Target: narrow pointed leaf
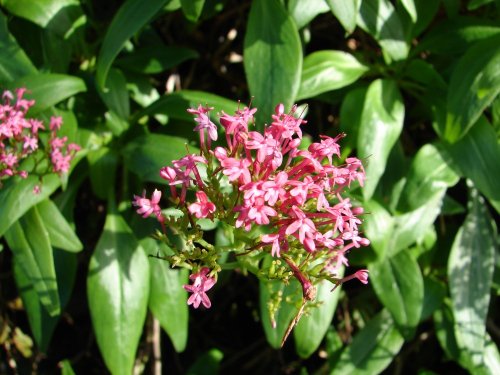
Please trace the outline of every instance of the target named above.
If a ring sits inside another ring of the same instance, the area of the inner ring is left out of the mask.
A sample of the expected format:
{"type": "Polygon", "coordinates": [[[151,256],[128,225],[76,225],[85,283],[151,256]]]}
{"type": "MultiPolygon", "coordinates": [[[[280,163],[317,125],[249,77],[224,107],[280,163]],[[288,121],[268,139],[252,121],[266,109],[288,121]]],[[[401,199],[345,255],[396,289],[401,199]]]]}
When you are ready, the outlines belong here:
{"type": "Polygon", "coordinates": [[[134,35],[156,15],[169,0],[153,0],[145,2],[141,0],[127,0],[119,9],[107,31],[102,44],[97,61],[97,84],[102,88],[104,88],[107,76],[111,65],[127,40],[134,35]]]}
{"type": "Polygon", "coordinates": [[[9,246],[13,253],[16,260],[22,268],[29,281],[34,287],[41,303],[45,308],[50,316],[57,316],[60,312],[60,304],[52,248],[50,244],[49,237],[36,207],[32,207],[19,221],[12,225],[6,233],[6,239],[9,246]]]}
{"type": "Polygon", "coordinates": [[[388,157],[402,130],[405,110],[403,101],[400,93],[396,85],[393,81],[380,79],[375,81],[369,86],[363,107],[357,145],[358,147],[358,156],[362,158],[368,158],[368,164],[366,168],[366,183],[363,190],[364,200],[368,200],[373,194],[380,178],[384,172],[388,157]]]}
{"type": "Polygon", "coordinates": [[[9,32],[5,15],[0,11],[0,83],[4,84],[12,81],[26,75],[36,74],[37,70],[24,51],[20,47],[15,39],[9,32]]]}
{"type": "Polygon", "coordinates": [[[31,208],[51,195],[60,185],[60,179],[55,175],[52,174],[44,177],[41,186],[41,192],[38,194],[33,193],[33,188],[40,183],[38,178],[34,176],[29,176],[25,179],[8,179],[0,190],[0,216],[3,220],[0,220],[0,237],[4,234],[8,228],[31,208]]]}
{"type": "MultiPolygon", "coordinates": [[[[294,329],[294,335],[296,351],[303,358],[307,358],[313,354],[318,348],[332,323],[333,318],[340,294],[340,290],[332,291],[332,284],[324,279],[317,287],[317,292],[316,301],[321,305],[312,307],[308,314],[305,314],[294,329]]],[[[343,271],[339,276],[341,278],[343,275],[343,271]]]]}
{"type": "Polygon", "coordinates": [[[46,199],[36,206],[42,220],[48,233],[51,245],[58,248],[72,252],[78,252],[82,250],[83,246],[79,239],[70,225],[54,203],[50,199],[46,199]]]}
{"type": "Polygon", "coordinates": [[[413,23],[415,23],[417,20],[418,15],[417,12],[415,1],[416,0],[401,0],[401,3],[410,16],[413,23]]]}
{"type": "Polygon", "coordinates": [[[390,312],[401,333],[408,339],[412,337],[419,322],[423,305],[424,289],[423,277],[417,262],[407,251],[401,251],[396,255],[374,264],[369,268],[370,272],[370,279],[377,295],[384,305],[390,312]]]}
{"type": "Polygon", "coordinates": [[[287,285],[280,281],[261,281],[259,290],[260,292],[260,314],[267,341],[273,348],[277,349],[281,347],[281,343],[290,323],[297,313],[301,303],[302,297],[302,291],[298,282],[294,279],[287,285]],[[268,307],[270,302],[276,302],[277,300],[281,301],[279,308],[273,318],[270,314],[268,307]],[[276,321],[276,328],[272,327],[272,320],[276,321]]]}
{"type": "Polygon", "coordinates": [[[451,77],[447,99],[448,115],[444,137],[448,142],[455,142],[466,134],[482,114],[485,108],[491,104],[491,103],[500,92],[500,50],[497,45],[500,45],[500,36],[496,36],[475,44],[470,48],[460,60],[456,66],[451,77]]]}
{"type": "Polygon", "coordinates": [[[455,333],[459,347],[468,353],[474,366],[482,363],[486,328],[486,317],[488,312],[494,267],[496,240],[496,231],[483,199],[475,189],[471,189],[471,195],[469,205],[469,212],[464,223],[456,235],[448,261],[448,273],[453,312],[455,320],[455,333]]]}
{"type": "Polygon", "coordinates": [[[361,5],[361,0],[326,0],[332,12],[342,25],[348,34],[351,34],[354,30],[356,26],[359,9],[361,5]]]}
{"type": "Polygon", "coordinates": [[[205,0],[180,0],[182,10],[187,19],[193,22],[196,22],[199,18],[202,12],[205,2],[205,0]]]}
{"type": "Polygon", "coordinates": [[[248,21],[247,29],[244,41],[244,66],[250,93],[254,98],[255,107],[259,108],[257,116],[259,126],[263,127],[264,121],[268,121],[277,104],[283,103],[287,111],[295,101],[300,83],[300,76],[302,68],[302,54],[300,38],[295,24],[279,0],[255,0],[252,4],[248,21]]]}
{"type": "Polygon", "coordinates": [[[126,78],[120,70],[116,69],[110,69],[106,82],[107,91],[99,90],[99,93],[109,110],[113,111],[118,116],[123,119],[127,119],[130,114],[130,110],[129,97],[126,85],[126,78]]]}
{"type": "Polygon", "coordinates": [[[363,227],[366,234],[366,237],[370,239],[370,245],[375,251],[379,260],[384,259],[388,251],[389,244],[393,235],[394,225],[394,219],[385,208],[374,200],[370,200],[364,204],[364,208],[369,214],[364,218],[363,227]]]}
{"type": "Polygon", "coordinates": [[[298,100],[313,97],[322,93],[347,86],[356,81],[368,68],[359,62],[355,57],[348,53],[341,51],[329,51],[325,50],[315,52],[307,56],[304,60],[303,68],[300,87],[297,97],[298,100]]]}
{"type": "Polygon", "coordinates": [[[292,0],[288,2],[288,11],[294,19],[298,29],[300,29],[304,27],[318,15],[326,12],[330,10],[329,6],[327,4],[324,0],[314,0],[306,2],[299,0],[292,0]]]}
{"type": "Polygon", "coordinates": [[[42,74],[33,75],[23,77],[9,84],[10,88],[23,87],[28,88],[27,98],[35,100],[35,104],[30,110],[30,114],[35,114],[45,110],[58,103],[73,96],[78,93],[86,91],[86,86],[84,82],[81,78],[74,76],[59,74],[44,73],[42,74]]]}
{"type": "Polygon", "coordinates": [[[393,360],[398,353],[404,343],[404,339],[395,327],[393,319],[387,310],[383,310],[378,315],[368,321],[364,328],[355,335],[353,341],[343,351],[338,361],[332,369],[331,374],[345,374],[343,375],[355,374],[359,375],[364,374],[369,375],[381,373],[393,360]]]}
{"type": "Polygon", "coordinates": [[[138,243],[124,219],[117,214],[108,213],[104,229],[90,262],[87,283],[87,295],[94,331],[100,351],[107,366],[112,374],[128,374],[132,373],[136,352],[146,316],[150,282],[149,265],[146,255],[138,243]]]}
{"type": "Polygon", "coordinates": [[[397,61],[405,59],[409,53],[409,48],[405,40],[405,36],[402,24],[398,14],[392,4],[389,0],[362,0],[359,14],[357,22],[360,27],[374,37],[382,48],[386,60],[391,61],[397,61]]]}

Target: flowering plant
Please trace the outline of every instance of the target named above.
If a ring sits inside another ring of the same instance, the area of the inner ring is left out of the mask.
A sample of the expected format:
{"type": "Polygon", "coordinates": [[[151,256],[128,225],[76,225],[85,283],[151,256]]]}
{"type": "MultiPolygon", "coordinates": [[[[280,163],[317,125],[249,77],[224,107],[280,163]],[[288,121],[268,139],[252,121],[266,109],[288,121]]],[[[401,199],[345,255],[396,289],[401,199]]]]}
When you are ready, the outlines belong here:
{"type": "MultiPolygon", "coordinates": [[[[40,144],[40,130],[46,130],[41,120],[26,117],[28,110],[35,104],[34,100],[23,99],[26,89],[20,88],[15,90],[16,94],[15,99],[12,92],[7,90],[3,92],[0,107],[0,188],[3,180],[17,175],[25,179],[31,172],[39,176],[41,183],[43,175],[52,172],[60,174],[68,172],[71,162],[76,152],[81,149],[77,144],[71,143],[67,144],[67,137],[58,137],[57,133],[60,129],[62,124],[62,117],[51,117],[49,127],[50,131],[46,145],[40,144]]],[[[35,186],[34,193],[40,193],[40,184],[35,186]]]]}
{"type": "MultiPolygon", "coordinates": [[[[221,113],[220,123],[225,130],[225,147],[211,145],[218,139],[217,127],[208,116],[213,108],[200,106],[188,110],[194,117],[201,145],[199,154],[190,153],[160,170],[160,176],[168,182],[171,202],[176,208],[176,215],[172,215],[172,209],[163,210],[160,204],[162,192],[156,188],[149,199],[146,195],[134,196],[133,204],[144,218],[154,215],[163,229],[155,236],[172,248],[173,254],[165,257],[172,265],[190,268],[192,284],[183,286],[191,295],[187,303],[197,309],[201,304],[208,309],[211,305],[207,292],[216,284],[218,273],[228,264],[221,264],[221,255],[226,252],[234,253],[237,266],[246,268],[261,278],[289,282],[293,276],[302,286],[302,309],[307,301],[314,301],[316,294],[315,284],[322,280],[329,280],[335,287],[354,277],[366,284],[368,280],[368,270],[361,270],[343,279],[340,275],[341,268],[348,265],[347,255],[351,249],[369,245],[369,240],[361,236],[358,226],[361,222],[362,207],[354,207],[346,193],[353,183],[363,185],[365,174],[361,161],[353,156],[335,166],[334,157],[340,159],[340,147],[337,143],[345,134],[335,137],[321,136],[321,141],[310,145],[307,149],[300,148],[302,139],[301,125],[307,122],[297,116],[297,106],[287,113],[281,104],[276,107],[270,126],[266,126],[263,134],[251,129],[256,108],[238,109],[234,115],[221,113]],[[215,246],[208,242],[204,235],[202,220],[216,222],[229,229],[238,241],[227,247],[215,246]],[[195,201],[191,201],[189,191],[192,187],[195,191],[195,201]],[[275,258],[270,262],[260,262],[265,256],[275,258]]],[[[274,318],[278,305],[270,304],[272,324],[276,325],[274,318]]]]}

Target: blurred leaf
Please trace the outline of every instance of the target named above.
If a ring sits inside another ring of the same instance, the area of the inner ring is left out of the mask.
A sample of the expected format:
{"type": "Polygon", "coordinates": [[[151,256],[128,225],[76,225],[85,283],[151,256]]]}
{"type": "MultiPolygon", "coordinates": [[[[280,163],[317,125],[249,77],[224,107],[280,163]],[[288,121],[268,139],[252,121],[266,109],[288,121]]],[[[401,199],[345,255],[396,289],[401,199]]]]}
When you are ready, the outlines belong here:
{"type": "Polygon", "coordinates": [[[490,374],[498,374],[500,371],[500,353],[498,347],[486,331],[486,339],[484,353],[484,362],[482,367],[490,374]]]}
{"type": "Polygon", "coordinates": [[[426,51],[440,55],[462,55],[477,42],[500,34],[500,28],[497,23],[489,21],[484,18],[466,17],[461,16],[448,19],[446,19],[428,31],[412,53],[417,54],[426,51]]]}
{"type": "Polygon", "coordinates": [[[238,108],[238,103],[220,96],[201,91],[196,91],[184,90],[163,96],[152,104],[145,108],[134,117],[134,122],[146,115],[163,114],[175,119],[191,122],[194,124],[193,116],[187,112],[187,108],[196,107],[200,104],[209,106],[215,108],[211,113],[211,118],[214,120],[217,113],[223,111],[232,115],[238,108]]]}
{"type": "Polygon", "coordinates": [[[29,0],[1,0],[0,4],[4,7],[11,13],[15,15],[26,19],[38,25],[43,28],[47,28],[56,32],[62,37],[72,30],[74,24],[82,16],[82,12],[79,0],[39,0],[35,1],[29,0]]]}
{"type": "MultiPolygon", "coordinates": [[[[186,155],[186,140],[181,138],[157,134],[149,134],[135,139],[128,143],[122,152],[127,168],[138,175],[144,181],[151,181],[165,184],[168,182],[159,176],[160,169],[173,161],[186,155]]],[[[198,149],[192,146],[189,146],[190,153],[199,153],[198,149]]]]}
{"type": "Polygon", "coordinates": [[[424,295],[422,311],[420,321],[426,320],[440,308],[443,304],[443,302],[447,294],[447,285],[443,282],[433,277],[429,276],[424,276],[424,295]]]}
{"type": "Polygon", "coordinates": [[[372,36],[376,40],[382,48],[385,60],[389,62],[402,60],[406,58],[409,52],[409,48],[406,42],[403,28],[399,17],[394,7],[389,0],[362,0],[359,16],[357,19],[357,23],[361,28],[372,36]]]}
{"type": "MultiPolygon", "coordinates": [[[[17,259],[15,259],[13,268],[16,284],[22,299],[23,305],[26,310],[32,334],[40,350],[46,354],[53,332],[59,320],[59,314],[51,317],[42,306],[31,281],[17,259]]],[[[53,253],[59,293],[59,297],[61,304],[61,308],[64,309],[71,295],[76,275],[77,267],[77,262],[76,255],[66,252],[54,249],[53,253]]]]}
{"type": "Polygon", "coordinates": [[[60,185],[60,180],[55,174],[51,174],[44,177],[42,185],[37,177],[30,175],[25,179],[11,178],[4,182],[0,192],[0,216],[3,220],[0,220],[0,236],[2,236],[10,226],[29,210],[30,208],[49,197],[60,185]],[[41,185],[41,192],[38,194],[33,193],[33,188],[37,185],[41,185]]]}
{"type": "Polygon", "coordinates": [[[493,129],[484,118],[480,118],[479,120],[465,136],[459,141],[452,145],[448,144],[443,144],[443,149],[450,154],[453,161],[458,168],[462,175],[471,180],[476,188],[489,199],[490,203],[500,212],[500,189],[498,189],[498,177],[500,174],[500,147],[497,141],[497,137],[493,129]]]}
{"type": "Polygon", "coordinates": [[[295,21],[298,29],[300,29],[304,27],[318,15],[326,12],[330,10],[330,9],[325,0],[312,0],[305,2],[302,0],[290,0],[288,3],[288,11],[295,21]]]}
{"type": "Polygon", "coordinates": [[[354,82],[366,72],[368,68],[359,62],[355,57],[348,53],[340,51],[317,51],[307,56],[304,60],[300,87],[296,100],[310,98],[325,92],[347,86],[354,82]]]}
{"type": "Polygon", "coordinates": [[[148,106],[160,98],[159,94],[152,84],[148,76],[140,74],[132,73],[128,72],[126,75],[127,81],[127,88],[130,92],[131,98],[142,107],[146,107],[148,106]]]}
{"type": "Polygon", "coordinates": [[[69,360],[64,360],[59,363],[59,364],[61,368],[61,375],[75,375],[75,373],[73,369],[69,360]]]}
{"type": "Polygon", "coordinates": [[[335,16],[340,22],[348,34],[351,34],[354,30],[356,26],[359,12],[362,0],[326,0],[332,12],[335,16]]]}
{"type": "Polygon", "coordinates": [[[60,302],[58,292],[58,288],[54,264],[53,253],[48,234],[36,207],[32,207],[20,220],[12,225],[5,235],[8,244],[13,253],[16,260],[22,268],[27,277],[34,287],[38,295],[39,300],[44,306],[50,316],[57,316],[60,312],[60,302]]]}
{"type": "Polygon", "coordinates": [[[351,343],[343,351],[338,362],[333,367],[330,374],[362,374],[371,375],[380,373],[390,364],[401,348],[404,342],[404,338],[400,335],[398,331],[394,326],[394,322],[387,310],[383,310],[378,315],[369,320],[365,326],[355,335],[351,343]]]}
{"type": "Polygon", "coordinates": [[[348,135],[342,142],[343,147],[346,147],[346,143],[353,149],[357,147],[356,145],[359,129],[361,122],[362,111],[360,109],[361,103],[364,103],[366,98],[367,88],[365,87],[361,87],[349,91],[344,97],[340,111],[340,129],[348,135]]]}
{"type": "Polygon", "coordinates": [[[74,76],[60,74],[40,73],[40,74],[22,77],[11,83],[9,83],[9,87],[13,88],[20,87],[24,87],[28,90],[25,96],[36,101],[34,106],[30,110],[29,114],[33,115],[45,110],[54,105],[79,93],[87,90],[84,82],[81,78],[74,76]]]}
{"type": "Polygon", "coordinates": [[[420,35],[423,31],[427,31],[429,25],[434,19],[436,15],[439,10],[441,5],[439,1],[434,1],[430,2],[427,0],[411,0],[415,6],[416,12],[416,21],[413,26],[411,31],[411,37],[416,37],[420,35]]]}
{"type": "Polygon", "coordinates": [[[468,2],[467,9],[470,10],[474,10],[483,6],[490,3],[492,3],[496,0],[471,0],[468,2]]]}
{"type": "MultiPolygon", "coordinates": [[[[317,296],[314,303],[319,303],[319,306],[314,306],[302,316],[294,330],[295,348],[300,357],[304,358],[308,358],[317,350],[323,339],[328,329],[331,325],[340,294],[340,290],[332,292],[332,284],[325,279],[317,285],[317,296]]],[[[337,277],[342,278],[343,274],[343,270],[337,277]]]]}
{"type": "Polygon", "coordinates": [[[453,71],[450,82],[447,101],[448,115],[444,136],[445,139],[450,142],[455,142],[466,134],[479,118],[486,107],[490,105],[493,100],[500,92],[500,47],[500,36],[496,36],[476,44],[468,50],[458,63],[453,71]]]}
{"type": "Polygon", "coordinates": [[[483,362],[483,352],[486,328],[485,323],[489,305],[494,266],[496,239],[496,231],[483,199],[475,189],[471,189],[471,195],[469,205],[469,212],[464,223],[456,235],[448,261],[448,273],[453,312],[455,319],[455,333],[459,347],[469,354],[473,367],[483,362]]]}
{"type": "Polygon", "coordinates": [[[433,319],[436,331],[436,334],[438,341],[448,357],[452,358],[458,362],[463,354],[459,349],[456,340],[454,332],[454,325],[453,314],[449,305],[449,300],[446,300],[447,303],[443,304],[442,307],[433,314],[433,319]]]}
{"type": "Polygon", "coordinates": [[[381,205],[373,199],[364,203],[363,207],[368,214],[364,217],[363,226],[366,236],[366,237],[370,239],[370,246],[374,249],[377,254],[378,259],[384,259],[387,253],[389,243],[393,234],[394,226],[394,220],[390,213],[381,205]]]}
{"type": "Polygon", "coordinates": [[[116,170],[118,161],[118,157],[114,151],[106,147],[101,148],[96,150],[92,150],[87,154],[87,158],[90,168],[89,172],[90,176],[90,180],[93,192],[101,199],[106,199],[109,195],[109,189],[115,189],[116,170]]]}
{"type": "Polygon", "coordinates": [[[411,18],[413,23],[416,23],[418,16],[415,0],[400,0],[401,3],[411,18]]]}
{"type": "Polygon", "coordinates": [[[196,22],[199,18],[203,10],[204,4],[205,4],[205,0],[180,0],[181,7],[184,14],[187,19],[192,22],[196,22]]]}
{"type": "Polygon", "coordinates": [[[414,158],[408,174],[407,180],[401,195],[399,203],[399,209],[404,212],[416,209],[421,206],[426,204],[435,194],[455,185],[458,181],[459,177],[450,166],[451,160],[445,160],[446,156],[439,152],[436,146],[429,144],[425,144],[417,153],[414,158]]]}
{"type": "Polygon", "coordinates": [[[259,109],[256,115],[258,129],[263,129],[264,124],[273,113],[276,105],[283,103],[287,112],[295,102],[300,83],[300,76],[302,68],[302,55],[301,44],[297,28],[279,0],[253,0],[244,41],[244,66],[250,93],[254,98],[254,106],[259,109]]]}
{"type": "MultiPolygon", "coordinates": [[[[176,352],[181,352],[185,350],[188,336],[188,316],[187,293],[183,288],[183,285],[188,284],[188,272],[184,269],[172,269],[168,262],[159,259],[149,258],[151,281],[150,279],[151,286],[149,300],[149,308],[162,327],[171,339],[176,352]]],[[[147,238],[141,241],[141,244],[151,256],[156,254],[158,245],[152,238],[147,238]]]]}
{"type": "Polygon", "coordinates": [[[127,0],[120,8],[114,17],[107,31],[103,41],[97,61],[97,71],[96,78],[98,86],[104,88],[109,69],[114,60],[123,47],[127,40],[134,35],[155,16],[158,12],[169,0],[152,0],[145,2],[141,0],[127,0]]]}
{"type": "Polygon", "coordinates": [[[46,199],[36,206],[41,218],[44,223],[50,239],[51,245],[58,248],[72,252],[78,252],[83,249],[83,245],[71,227],[57,207],[50,199],[46,199]]]}
{"type": "Polygon", "coordinates": [[[136,352],[146,316],[150,284],[150,272],[147,258],[124,219],[116,213],[108,213],[103,231],[90,262],[87,280],[87,294],[94,331],[100,351],[107,366],[112,374],[128,374],[132,373],[136,352]]]}
{"type": "Polygon", "coordinates": [[[369,200],[373,194],[380,178],[384,172],[387,160],[391,150],[398,139],[402,130],[405,111],[403,100],[399,91],[394,81],[378,79],[370,84],[368,89],[363,107],[357,145],[357,153],[360,158],[368,158],[368,165],[366,168],[366,181],[363,191],[364,200],[369,200]]]}
{"type": "Polygon", "coordinates": [[[129,117],[130,113],[129,97],[126,85],[126,78],[120,70],[112,68],[109,71],[106,82],[106,90],[98,90],[99,94],[108,108],[116,113],[120,118],[126,119],[129,117]]]}
{"type": "Polygon", "coordinates": [[[406,339],[411,339],[420,320],[422,310],[424,295],[424,284],[422,275],[418,264],[408,251],[401,251],[396,255],[379,262],[373,264],[369,267],[370,275],[370,280],[379,299],[390,312],[398,328],[406,339]]]}
{"type": "Polygon", "coordinates": [[[26,75],[36,74],[37,70],[23,50],[19,46],[14,38],[9,32],[5,15],[0,10],[0,83],[4,84],[12,81],[26,75]]]}
{"type": "Polygon", "coordinates": [[[223,352],[217,349],[212,349],[199,357],[187,371],[186,375],[216,375],[220,373],[220,363],[224,356],[223,352]]]}
{"type": "Polygon", "coordinates": [[[281,280],[275,281],[265,281],[261,280],[259,289],[260,293],[260,314],[266,338],[269,344],[275,349],[279,349],[283,338],[288,328],[289,324],[296,315],[300,306],[302,299],[302,290],[298,281],[294,279],[286,286],[281,280]],[[277,301],[281,301],[278,305],[278,309],[274,317],[270,316],[269,305],[271,303],[276,304],[277,301]],[[276,327],[272,328],[272,320],[276,321],[276,327]]]}
{"type": "Polygon", "coordinates": [[[131,54],[118,58],[115,63],[124,69],[143,74],[157,74],[176,66],[185,61],[191,59],[199,58],[199,54],[195,50],[188,48],[176,46],[158,45],[141,48],[136,50],[131,53],[131,54]]]}
{"type": "Polygon", "coordinates": [[[119,136],[125,131],[129,128],[129,122],[120,116],[115,112],[112,109],[104,114],[106,127],[112,132],[114,136],[118,137],[119,136]]]}

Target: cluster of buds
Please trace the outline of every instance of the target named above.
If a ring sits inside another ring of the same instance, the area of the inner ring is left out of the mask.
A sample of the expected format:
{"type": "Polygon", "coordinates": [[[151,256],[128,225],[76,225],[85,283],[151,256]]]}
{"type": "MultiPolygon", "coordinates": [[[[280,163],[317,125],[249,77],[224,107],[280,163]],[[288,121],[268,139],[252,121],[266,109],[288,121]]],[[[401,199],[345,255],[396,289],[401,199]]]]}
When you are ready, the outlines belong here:
{"type": "Polygon", "coordinates": [[[171,210],[162,210],[160,203],[162,192],[156,189],[149,200],[145,194],[134,197],[133,203],[144,217],[154,215],[164,230],[157,235],[171,246],[175,254],[166,258],[174,265],[184,266],[192,270],[190,279],[194,284],[183,286],[191,295],[187,302],[196,308],[201,304],[208,308],[212,305],[206,293],[216,282],[218,273],[223,267],[218,262],[225,251],[234,252],[240,264],[245,264],[243,257],[261,258],[269,256],[275,259],[271,266],[264,267],[265,262],[257,262],[257,276],[269,279],[281,279],[287,283],[292,276],[302,285],[303,302],[315,300],[316,291],[314,284],[322,280],[329,280],[335,286],[355,277],[366,285],[369,271],[361,270],[344,278],[340,276],[344,266],[348,266],[347,255],[351,249],[369,245],[359,230],[362,207],[354,207],[345,193],[354,184],[363,186],[365,175],[361,160],[351,157],[335,166],[334,159],[340,160],[340,148],[338,142],[345,134],[335,137],[321,136],[320,142],[301,148],[302,135],[301,126],[305,121],[296,115],[296,105],[287,113],[281,104],[276,107],[271,124],[265,127],[263,134],[249,129],[254,123],[255,108],[238,109],[234,116],[224,113],[220,114],[220,123],[225,131],[225,147],[211,147],[218,139],[217,126],[211,121],[209,113],[213,108],[200,106],[187,110],[194,115],[200,138],[200,153],[187,155],[160,169],[160,175],[169,185],[171,203],[176,207],[177,215],[171,216],[171,210]],[[207,242],[200,227],[200,220],[216,221],[223,229],[232,231],[233,237],[242,239],[228,246],[215,246],[207,242]],[[188,198],[194,189],[196,200],[191,202],[188,198]]]}
{"type": "MultiPolygon", "coordinates": [[[[25,118],[28,110],[35,104],[35,100],[28,100],[23,98],[26,89],[18,88],[15,99],[13,93],[7,90],[3,92],[0,107],[0,187],[2,180],[16,175],[25,178],[34,171],[39,175],[52,172],[60,174],[68,172],[72,158],[80,148],[77,144],[67,142],[67,137],[58,137],[57,133],[61,126],[63,120],[59,117],[51,117],[49,126],[50,130],[46,148],[40,141],[40,130],[46,130],[41,120],[25,118]],[[23,163],[30,155],[32,163],[23,163]],[[48,161],[41,172],[38,167],[48,161]]],[[[41,188],[37,185],[35,189],[35,194],[41,188]]]]}

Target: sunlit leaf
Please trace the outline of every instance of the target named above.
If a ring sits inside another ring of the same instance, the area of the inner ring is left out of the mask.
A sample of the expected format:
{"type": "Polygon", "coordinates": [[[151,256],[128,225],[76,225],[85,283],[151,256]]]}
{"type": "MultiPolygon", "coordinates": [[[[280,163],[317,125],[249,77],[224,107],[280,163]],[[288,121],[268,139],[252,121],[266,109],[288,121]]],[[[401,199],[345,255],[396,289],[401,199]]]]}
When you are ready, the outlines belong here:
{"type": "Polygon", "coordinates": [[[326,0],[332,12],[335,16],[340,22],[348,34],[351,34],[354,30],[356,26],[358,15],[362,0],[326,0]]]}
{"type": "Polygon", "coordinates": [[[327,4],[324,0],[312,0],[305,2],[302,0],[292,0],[288,2],[288,11],[294,19],[298,29],[300,29],[305,26],[311,21],[318,15],[326,12],[330,10],[329,6],[327,4]]]}
{"type": "Polygon", "coordinates": [[[90,262],[87,280],[87,295],[95,336],[105,363],[112,374],[131,374],[146,315],[150,284],[150,273],[148,260],[143,250],[138,243],[124,219],[120,215],[113,213],[108,213],[103,231],[90,262]]]}
{"type": "Polygon", "coordinates": [[[205,0],[180,0],[182,10],[187,19],[193,22],[197,21],[201,14],[205,3],[205,0]]]}
{"type": "Polygon", "coordinates": [[[299,89],[302,66],[302,54],[300,38],[295,24],[282,5],[278,0],[254,0],[249,15],[244,42],[244,66],[250,93],[254,98],[254,106],[260,109],[257,113],[257,124],[261,128],[274,112],[275,106],[280,103],[284,104],[287,112],[294,102],[299,89]]]}

